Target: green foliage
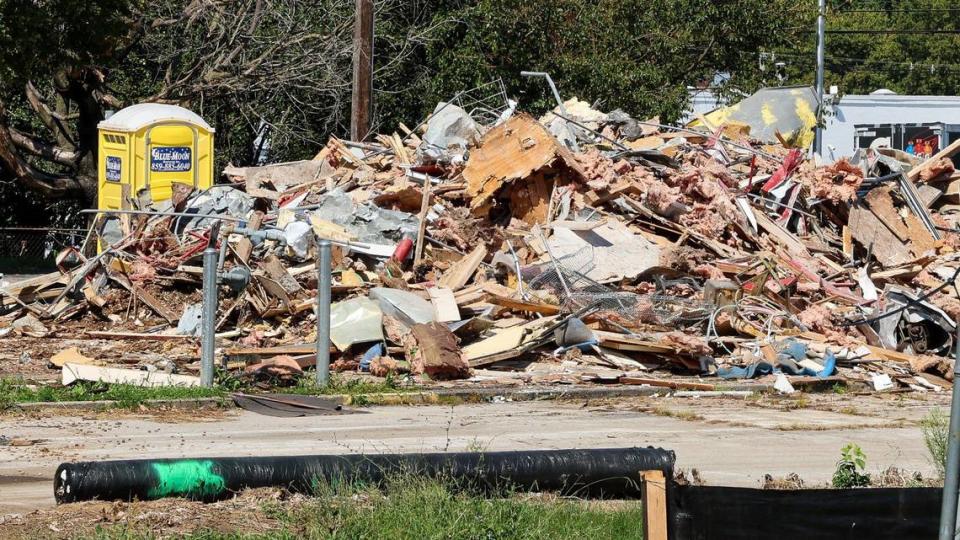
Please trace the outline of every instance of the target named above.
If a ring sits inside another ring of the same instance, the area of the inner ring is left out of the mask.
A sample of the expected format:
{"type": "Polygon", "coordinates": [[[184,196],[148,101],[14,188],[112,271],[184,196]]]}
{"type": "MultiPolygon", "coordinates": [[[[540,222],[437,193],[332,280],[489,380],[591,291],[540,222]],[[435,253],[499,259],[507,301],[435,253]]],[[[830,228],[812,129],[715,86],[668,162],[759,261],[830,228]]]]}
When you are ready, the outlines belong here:
{"type": "Polygon", "coordinates": [[[3,378],[0,382],[0,411],[17,403],[40,402],[97,401],[115,401],[117,406],[123,408],[135,408],[147,400],[164,399],[191,399],[211,397],[225,397],[224,391],[218,388],[182,387],[175,386],[147,388],[132,385],[79,381],[69,386],[39,386],[27,384],[23,379],[3,378]]]}
{"type": "Polygon", "coordinates": [[[946,465],[947,453],[949,441],[949,415],[945,413],[939,408],[933,408],[921,421],[921,429],[924,441],[930,455],[930,459],[936,470],[940,478],[944,477],[946,465]]]}
{"type": "Polygon", "coordinates": [[[100,64],[115,54],[116,40],[128,30],[136,1],[130,0],[0,0],[0,83],[20,87],[29,79],[48,77],[56,69],[64,66],[100,64]]]}
{"type": "Polygon", "coordinates": [[[380,381],[375,381],[368,379],[356,377],[345,377],[339,373],[331,373],[328,384],[324,386],[317,386],[314,373],[307,373],[299,378],[296,386],[283,390],[288,393],[310,395],[348,395],[354,397],[354,404],[358,404],[356,398],[361,398],[367,394],[391,393],[404,391],[404,388],[400,386],[394,377],[387,377],[380,381]]]}
{"type": "Polygon", "coordinates": [[[838,462],[832,480],[832,487],[842,489],[858,487],[867,487],[870,483],[870,475],[865,472],[866,462],[866,457],[861,448],[857,444],[850,443],[841,448],[841,458],[838,462]]]}
{"type": "MultiPolygon", "coordinates": [[[[84,401],[113,401],[118,408],[135,408],[149,400],[176,399],[191,399],[213,397],[226,399],[229,393],[237,391],[255,393],[258,389],[250,385],[249,381],[230,377],[223,372],[218,372],[217,379],[218,385],[210,388],[165,386],[148,388],[131,385],[80,381],[68,386],[50,385],[33,385],[20,378],[0,378],[0,412],[18,403],[84,401]]],[[[330,384],[323,387],[317,387],[311,373],[300,378],[296,386],[274,390],[280,393],[315,395],[348,395],[353,397],[352,405],[361,406],[367,403],[366,395],[401,392],[407,389],[398,386],[394,379],[388,378],[381,382],[357,378],[346,379],[336,373],[332,374],[330,384]]]]}
{"type": "Polygon", "coordinates": [[[471,2],[449,2],[437,18],[455,14],[458,24],[445,27],[442,36],[428,44],[427,63],[435,75],[426,81],[427,94],[434,99],[453,96],[456,92],[502,76],[510,96],[518,97],[524,109],[538,111],[554,107],[554,98],[543,80],[523,78],[518,73],[523,70],[550,72],[564,97],[576,95],[587,101],[601,101],[603,109],[621,108],[636,116],[660,115],[665,120],[677,119],[687,102],[687,86],[712,80],[717,72],[730,71],[736,84],[750,91],[757,84],[756,62],[744,56],[763,47],[776,47],[790,43],[794,14],[801,9],[795,2],[773,1],[706,2],[641,0],[588,2],[567,0],[545,3],[519,3],[506,0],[482,0],[471,2]]]}
{"type": "MultiPolygon", "coordinates": [[[[827,30],[861,30],[903,31],[898,33],[828,34],[826,39],[825,86],[837,85],[842,93],[865,94],[881,88],[886,88],[902,94],[955,95],[960,84],[960,34],[933,34],[933,30],[958,30],[957,14],[944,8],[956,8],[956,4],[948,0],[917,0],[907,3],[879,1],[873,2],[850,2],[846,0],[828,0],[827,30]]],[[[809,31],[804,38],[795,40],[790,46],[768,50],[777,54],[777,60],[787,62],[789,75],[788,84],[811,84],[815,69],[815,8],[811,2],[797,23],[809,31]]]]}
{"type": "MultiPolygon", "coordinates": [[[[760,70],[759,52],[772,53],[787,64],[787,84],[813,83],[816,4],[786,0],[739,0],[732,2],[694,2],[690,0],[560,0],[538,4],[503,0],[378,1],[375,22],[374,131],[393,131],[401,121],[412,128],[442,99],[502,77],[508,97],[519,99],[521,109],[538,114],[554,106],[553,96],[542,79],[520,77],[520,70],[548,71],[565,97],[577,96],[607,110],[621,108],[635,117],[660,116],[663,121],[676,120],[686,105],[688,86],[711,82],[719,71],[731,77],[718,91],[730,97],[778,83],[770,61],[760,70]]],[[[353,2],[346,0],[269,0],[269,8],[256,13],[253,1],[194,2],[183,0],[0,0],[0,94],[11,126],[49,141],[51,137],[23,98],[23,83],[32,79],[44,97],[56,102],[55,78],[67,73],[88,73],[71,81],[69,95],[107,91],[125,105],[162,97],[194,109],[217,128],[217,169],[226,164],[249,165],[254,161],[253,142],[260,122],[271,124],[271,161],[310,158],[330,135],[347,136],[349,126],[353,2]],[[270,59],[251,68],[250,60],[262,57],[270,59]],[[105,76],[103,86],[89,79],[105,76]]],[[[828,34],[826,85],[836,84],[846,93],[866,93],[882,86],[903,93],[954,94],[960,85],[960,35],[925,33],[958,28],[953,11],[915,12],[920,9],[953,7],[949,0],[917,0],[905,11],[888,2],[877,2],[875,13],[850,13],[848,0],[830,0],[827,27],[838,29],[894,29],[918,32],[911,34],[828,34]]],[[[0,170],[0,204],[12,209],[0,223],[34,225],[61,223],[75,214],[76,206],[52,206],[8,183],[0,170]]],[[[88,110],[85,131],[96,125],[88,110]]]]}

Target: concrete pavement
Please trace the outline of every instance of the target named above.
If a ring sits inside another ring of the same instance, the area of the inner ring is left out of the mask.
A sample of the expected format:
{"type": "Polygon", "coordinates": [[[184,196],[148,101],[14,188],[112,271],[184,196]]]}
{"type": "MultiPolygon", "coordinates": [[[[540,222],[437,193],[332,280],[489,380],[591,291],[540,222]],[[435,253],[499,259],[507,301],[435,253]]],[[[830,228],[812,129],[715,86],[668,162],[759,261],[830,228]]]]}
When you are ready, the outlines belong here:
{"type": "Polygon", "coordinates": [[[846,399],[829,396],[811,401],[722,399],[638,398],[568,402],[512,402],[449,406],[373,406],[364,414],[275,419],[243,411],[199,411],[200,418],[175,419],[117,412],[76,416],[0,415],[0,436],[39,441],[31,446],[0,446],[0,514],[21,513],[53,504],[52,477],[56,466],[63,461],[146,458],[275,455],[362,452],[424,452],[643,446],[659,446],[676,451],[678,468],[698,468],[704,481],[716,485],[758,487],[765,473],[782,476],[795,471],[809,485],[829,481],[842,445],[853,441],[864,449],[872,473],[893,465],[929,476],[933,473],[917,421],[934,406],[945,407],[944,396],[919,400],[846,399]]]}

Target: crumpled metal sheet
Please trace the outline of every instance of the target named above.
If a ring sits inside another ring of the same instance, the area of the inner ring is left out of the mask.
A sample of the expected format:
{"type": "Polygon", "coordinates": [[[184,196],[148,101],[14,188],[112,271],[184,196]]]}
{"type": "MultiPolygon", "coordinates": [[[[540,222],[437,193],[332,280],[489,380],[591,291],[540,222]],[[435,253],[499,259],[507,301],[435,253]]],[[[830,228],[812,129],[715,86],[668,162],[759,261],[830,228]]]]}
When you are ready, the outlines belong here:
{"type": "Polygon", "coordinates": [[[379,244],[396,244],[406,235],[413,237],[417,234],[419,221],[416,216],[407,213],[380,208],[371,203],[356,205],[348,193],[338,189],[332,191],[324,197],[313,214],[322,219],[341,226],[360,242],[379,244]]]}
{"type": "Polygon", "coordinates": [[[200,192],[186,203],[183,212],[197,214],[198,218],[176,218],[176,227],[178,234],[192,230],[205,230],[212,226],[214,219],[199,217],[207,215],[218,216],[228,216],[240,219],[247,219],[254,206],[254,198],[244,192],[229,186],[215,186],[200,192]]]}
{"type": "Polygon", "coordinates": [[[344,351],[353,344],[377,341],[383,341],[382,318],[383,314],[377,302],[365,297],[357,297],[352,299],[332,304],[330,311],[330,339],[340,351],[344,351]]]}

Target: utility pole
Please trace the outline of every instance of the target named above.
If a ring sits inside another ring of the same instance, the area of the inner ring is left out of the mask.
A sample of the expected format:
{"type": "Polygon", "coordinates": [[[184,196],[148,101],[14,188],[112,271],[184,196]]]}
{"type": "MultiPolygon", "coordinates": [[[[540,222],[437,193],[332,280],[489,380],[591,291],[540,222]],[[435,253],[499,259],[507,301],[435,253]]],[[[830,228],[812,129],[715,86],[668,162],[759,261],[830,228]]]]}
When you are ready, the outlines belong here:
{"type": "Polygon", "coordinates": [[[825,44],[825,20],[826,0],[818,0],[817,34],[818,38],[816,54],[816,93],[818,106],[817,113],[817,124],[815,128],[814,153],[822,155],[823,134],[821,125],[823,120],[824,94],[824,66],[825,44]]]}
{"type": "MultiPolygon", "coordinates": [[[[939,540],[955,540],[958,536],[957,518],[958,508],[958,490],[960,490],[960,384],[953,385],[949,425],[948,449],[945,466],[945,474],[938,536],[939,540]]],[[[957,347],[954,369],[954,382],[960,381],[960,320],[958,320],[957,347]]]]}
{"type": "Polygon", "coordinates": [[[373,51],[374,29],[374,13],[373,0],[356,0],[355,24],[353,42],[353,74],[351,120],[351,139],[355,141],[362,141],[369,133],[373,107],[373,51]]]}

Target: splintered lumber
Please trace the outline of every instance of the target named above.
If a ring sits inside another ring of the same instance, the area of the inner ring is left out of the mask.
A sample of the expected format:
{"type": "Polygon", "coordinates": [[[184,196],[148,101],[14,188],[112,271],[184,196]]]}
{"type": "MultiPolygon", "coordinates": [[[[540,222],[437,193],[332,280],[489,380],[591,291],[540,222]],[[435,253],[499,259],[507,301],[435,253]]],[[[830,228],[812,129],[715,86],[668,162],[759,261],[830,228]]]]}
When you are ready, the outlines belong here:
{"type": "Polygon", "coordinates": [[[184,341],[197,340],[197,337],[190,335],[162,334],[154,333],[121,332],[112,331],[87,331],[81,336],[96,339],[133,340],[173,341],[184,341]]]}
{"type": "Polygon", "coordinates": [[[450,322],[462,320],[461,318],[457,302],[452,291],[446,288],[429,288],[427,291],[434,309],[435,319],[439,322],[450,322]]]}
{"type": "Polygon", "coordinates": [[[491,336],[471,344],[463,348],[463,353],[474,368],[473,361],[486,357],[506,352],[510,352],[518,350],[522,343],[527,333],[527,329],[522,324],[497,331],[491,336]]]}
{"type": "Polygon", "coordinates": [[[471,367],[480,367],[521,356],[541,343],[541,339],[555,328],[555,317],[544,317],[521,324],[493,331],[493,335],[464,347],[463,353],[471,367]]]}
{"type": "Polygon", "coordinates": [[[426,233],[427,215],[430,208],[431,190],[432,184],[428,175],[424,183],[421,199],[421,208],[418,217],[418,230],[414,255],[414,265],[419,265],[422,259],[424,243],[426,233]]]}
{"type": "Polygon", "coordinates": [[[563,147],[547,129],[533,118],[525,114],[516,114],[505,122],[493,128],[484,135],[477,149],[473,150],[462,174],[467,183],[467,192],[471,199],[470,205],[474,215],[481,216],[488,212],[496,195],[503,187],[528,178],[533,173],[547,167],[561,165],[575,176],[584,177],[583,170],[570,151],[563,147]]]}
{"type": "Polygon", "coordinates": [[[117,273],[111,273],[110,278],[134,295],[147,306],[171,324],[176,325],[180,317],[171,312],[155,297],[141,286],[130,282],[125,276],[117,273]]]}
{"type": "Polygon", "coordinates": [[[649,341],[623,334],[618,334],[613,332],[599,331],[595,330],[594,333],[597,336],[599,344],[604,347],[617,350],[666,354],[677,354],[676,348],[671,346],[649,341]]]}
{"type": "MultiPolygon", "coordinates": [[[[253,246],[252,241],[245,235],[238,243],[235,253],[240,261],[245,264],[247,263],[252,252],[253,246]]],[[[247,228],[251,230],[258,230],[262,223],[264,217],[264,213],[260,211],[255,211],[248,223],[247,228]]]]}
{"type": "Polygon", "coordinates": [[[481,285],[472,285],[455,292],[454,296],[458,306],[465,306],[482,300],[486,294],[481,285]]]}
{"type": "Polygon", "coordinates": [[[444,325],[437,322],[432,322],[425,324],[415,324],[411,329],[411,333],[417,345],[411,354],[408,346],[408,357],[411,367],[411,372],[416,374],[423,373],[435,380],[462,379],[470,376],[468,363],[461,351],[456,336],[444,325]]]}
{"type": "Polygon", "coordinates": [[[164,372],[102,367],[92,365],[67,363],[63,365],[61,384],[68,385],[78,380],[106,382],[116,384],[126,384],[144,387],[172,386],[185,387],[200,386],[200,377],[171,374],[164,372]]]}
{"type": "Polygon", "coordinates": [[[802,257],[811,255],[803,243],[798,240],[796,236],[783,229],[780,225],[771,220],[764,212],[755,212],[754,214],[757,221],[757,225],[764,231],[778,244],[782,246],[793,255],[802,257]]]}
{"type": "Polygon", "coordinates": [[[908,179],[911,181],[916,181],[920,176],[922,172],[935,164],[941,159],[947,157],[951,157],[959,151],[960,151],[960,139],[957,139],[940,151],[935,154],[919,165],[910,170],[907,174],[908,179]]]}
{"type": "Polygon", "coordinates": [[[287,295],[294,295],[302,290],[295,278],[290,274],[286,268],[275,255],[269,255],[262,260],[260,267],[270,278],[281,286],[287,295]]]}
{"type": "Polygon", "coordinates": [[[862,201],[858,201],[851,209],[848,226],[854,239],[867,249],[872,249],[873,256],[886,268],[906,264],[935,251],[935,240],[919,218],[911,212],[902,215],[894,205],[890,185],[871,190],[862,201]]]}
{"type": "Polygon", "coordinates": [[[476,248],[470,253],[452,265],[441,277],[438,281],[438,286],[451,289],[455,291],[465,286],[478,268],[487,254],[487,250],[485,246],[481,245],[476,248]]]}
{"type": "MultiPolygon", "coordinates": [[[[316,353],[316,343],[308,344],[282,346],[261,348],[239,347],[225,349],[222,353],[226,356],[271,356],[288,355],[292,356],[312,354],[316,353]]],[[[336,347],[330,346],[330,352],[335,353],[339,352],[336,347]]]]}
{"type": "Polygon", "coordinates": [[[585,202],[590,206],[596,206],[618,198],[623,195],[632,194],[643,194],[643,189],[635,183],[631,182],[624,182],[613,186],[609,189],[605,190],[591,190],[585,194],[585,202]]]}
{"type": "Polygon", "coordinates": [[[673,389],[696,390],[705,390],[710,391],[715,389],[715,385],[711,384],[667,380],[639,377],[625,375],[619,378],[619,384],[636,385],[645,385],[670,388],[673,389]]]}
{"type": "Polygon", "coordinates": [[[658,470],[642,472],[643,484],[642,494],[643,492],[642,503],[645,514],[644,539],[649,540],[668,540],[668,516],[666,486],[666,480],[663,472],[658,470]]]}
{"type": "Polygon", "coordinates": [[[548,315],[554,315],[559,314],[560,310],[559,306],[548,304],[532,302],[511,298],[494,293],[487,292],[485,296],[485,300],[490,303],[506,308],[512,311],[519,311],[537,313],[548,315]]]}
{"type": "Polygon", "coordinates": [[[549,224],[550,229],[559,227],[574,231],[587,231],[592,230],[602,225],[606,224],[607,220],[605,219],[601,219],[596,221],[580,221],[562,220],[554,221],[549,224]]]}

